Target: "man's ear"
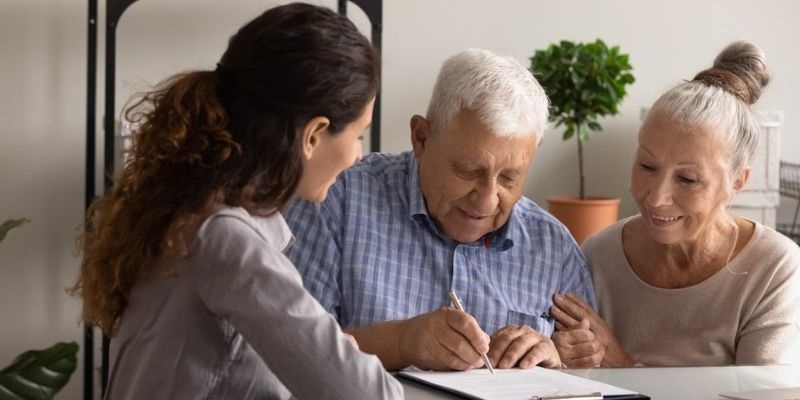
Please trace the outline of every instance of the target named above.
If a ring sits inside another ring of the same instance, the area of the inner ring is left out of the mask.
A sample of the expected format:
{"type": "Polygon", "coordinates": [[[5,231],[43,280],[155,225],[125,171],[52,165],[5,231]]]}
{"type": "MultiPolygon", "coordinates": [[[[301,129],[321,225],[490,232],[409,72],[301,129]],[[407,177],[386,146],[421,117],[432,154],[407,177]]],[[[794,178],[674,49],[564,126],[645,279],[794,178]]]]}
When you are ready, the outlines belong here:
{"type": "Polygon", "coordinates": [[[750,167],[746,165],[734,182],[734,192],[738,192],[743,189],[749,180],[750,171],[750,167]]]}
{"type": "Polygon", "coordinates": [[[303,128],[302,135],[302,151],[304,159],[307,160],[311,159],[314,152],[322,140],[322,134],[327,134],[327,131],[330,125],[330,121],[327,117],[317,116],[308,121],[303,128]]]}
{"type": "Polygon", "coordinates": [[[411,139],[412,146],[416,157],[420,157],[424,152],[426,148],[427,142],[430,137],[430,124],[427,119],[419,115],[413,115],[410,121],[411,139]]]}

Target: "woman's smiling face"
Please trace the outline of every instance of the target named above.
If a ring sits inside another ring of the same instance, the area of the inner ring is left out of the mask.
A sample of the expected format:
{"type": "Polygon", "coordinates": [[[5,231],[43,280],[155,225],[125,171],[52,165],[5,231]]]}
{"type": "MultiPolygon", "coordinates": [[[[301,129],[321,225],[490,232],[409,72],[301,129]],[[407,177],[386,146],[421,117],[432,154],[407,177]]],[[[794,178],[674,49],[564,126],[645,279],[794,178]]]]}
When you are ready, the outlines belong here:
{"type": "Polygon", "coordinates": [[[698,239],[722,218],[727,218],[725,210],[733,192],[727,156],[728,146],[724,136],[717,128],[677,122],[656,113],[648,117],[639,133],[639,146],[636,152],[631,178],[631,191],[652,238],[661,244],[675,244],[698,239]]]}

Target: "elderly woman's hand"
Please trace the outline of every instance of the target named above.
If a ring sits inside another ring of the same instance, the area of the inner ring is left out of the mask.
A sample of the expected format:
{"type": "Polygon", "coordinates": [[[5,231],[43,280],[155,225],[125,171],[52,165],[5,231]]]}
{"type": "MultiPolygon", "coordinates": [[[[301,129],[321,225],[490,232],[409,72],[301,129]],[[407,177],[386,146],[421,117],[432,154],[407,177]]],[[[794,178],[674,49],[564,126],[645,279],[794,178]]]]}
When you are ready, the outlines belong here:
{"type": "MultiPolygon", "coordinates": [[[[566,332],[555,342],[559,351],[573,350],[569,358],[573,359],[573,363],[589,364],[596,358],[598,353],[602,353],[600,366],[611,367],[633,366],[635,362],[622,348],[612,331],[605,322],[589,304],[577,295],[570,293],[564,295],[557,294],[554,299],[555,303],[550,310],[556,321],[556,326],[559,331],[566,332]],[[595,350],[596,344],[591,344],[595,341],[599,342],[601,349],[595,350]],[[593,338],[584,331],[588,329],[593,333],[593,338]],[[560,341],[563,347],[558,347],[560,341]]],[[[573,366],[566,360],[565,365],[573,366]]]]}
{"type": "Polygon", "coordinates": [[[589,329],[590,325],[587,319],[583,319],[578,325],[568,329],[564,329],[563,326],[553,334],[553,341],[561,358],[562,366],[572,368],[600,367],[605,355],[605,346],[599,341],[594,333],[589,329]]]}

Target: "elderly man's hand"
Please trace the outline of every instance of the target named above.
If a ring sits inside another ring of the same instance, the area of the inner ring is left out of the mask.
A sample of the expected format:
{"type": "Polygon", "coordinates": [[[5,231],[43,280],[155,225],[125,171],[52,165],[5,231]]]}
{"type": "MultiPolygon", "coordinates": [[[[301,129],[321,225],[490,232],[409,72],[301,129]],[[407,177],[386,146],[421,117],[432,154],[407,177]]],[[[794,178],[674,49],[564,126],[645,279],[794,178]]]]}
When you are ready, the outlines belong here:
{"type": "Polygon", "coordinates": [[[447,308],[441,309],[415,317],[406,321],[406,326],[400,340],[400,355],[405,362],[426,370],[465,370],[483,365],[481,355],[489,350],[489,336],[481,330],[476,320],[467,313],[447,308]]]}
{"type": "MultiPolygon", "coordinates": [[[[606,323],[586,301],[576,295],[570,293],[565,295],[556,295],[551,312],[556,320],[556,328],[560,331],[567,331],[584,326],[583,320],[588,321],[588,327],[602,346],[604,355],[600,366],[609,367],[634,366],[635,362],[624,350],[606,323]]],[[[577,335],[581,335],[584,340],[591,340],[588,335],[574,333],[570,340],[574,343],[579,340],[577,335]]],[[[585,348],[584,356],[588,356],[593,350],[589,348],[585,348]]],[[[559,338],[559,342],[566,343],[567,339],[559,338]]],[[[567,362],[568,367],[573,365],[567,362]]]]}
{"type": "Polygon", "coordinates": [[[529,326],[518,326],[510,325],[500,329],[492,335],[490,349],[487,355],[495,368],[512,368],[516,366],[523,368],[528,368],[538,365],[553,368],[561,366],[561,361],[552,341],[547,337],[537,332],[529,326]]]}

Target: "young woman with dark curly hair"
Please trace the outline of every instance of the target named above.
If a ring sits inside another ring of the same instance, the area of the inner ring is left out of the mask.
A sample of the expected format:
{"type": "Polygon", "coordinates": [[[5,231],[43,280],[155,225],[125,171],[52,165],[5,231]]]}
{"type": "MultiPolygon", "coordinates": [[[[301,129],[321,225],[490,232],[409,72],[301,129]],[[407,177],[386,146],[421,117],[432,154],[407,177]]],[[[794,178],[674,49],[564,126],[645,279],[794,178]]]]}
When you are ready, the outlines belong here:
{"type": "Polygon", "coordinates": [[[139,125],[129,158],[111,190],[91,204],[82,241],[83,261],[74,292],[83,298],[82,320],[89,326],[98,326],[111,337],[112,363],[106,399],[296,398],[402,398],[402,386],[387,374],[376,357],[361,353],[333,319],[305,289],[292,263],[282,253],[293,238],[279,211],[294,196],[321,202],[338,174],[361,156],[361,136],[370,124],[374,99],[379,86],[379,67],[376,52],[350,21],[325,8],[292,3],[266,11],[235,33],[215,70],[187,72],[168,79],[134,103],[125,116],[139,125]]]}

